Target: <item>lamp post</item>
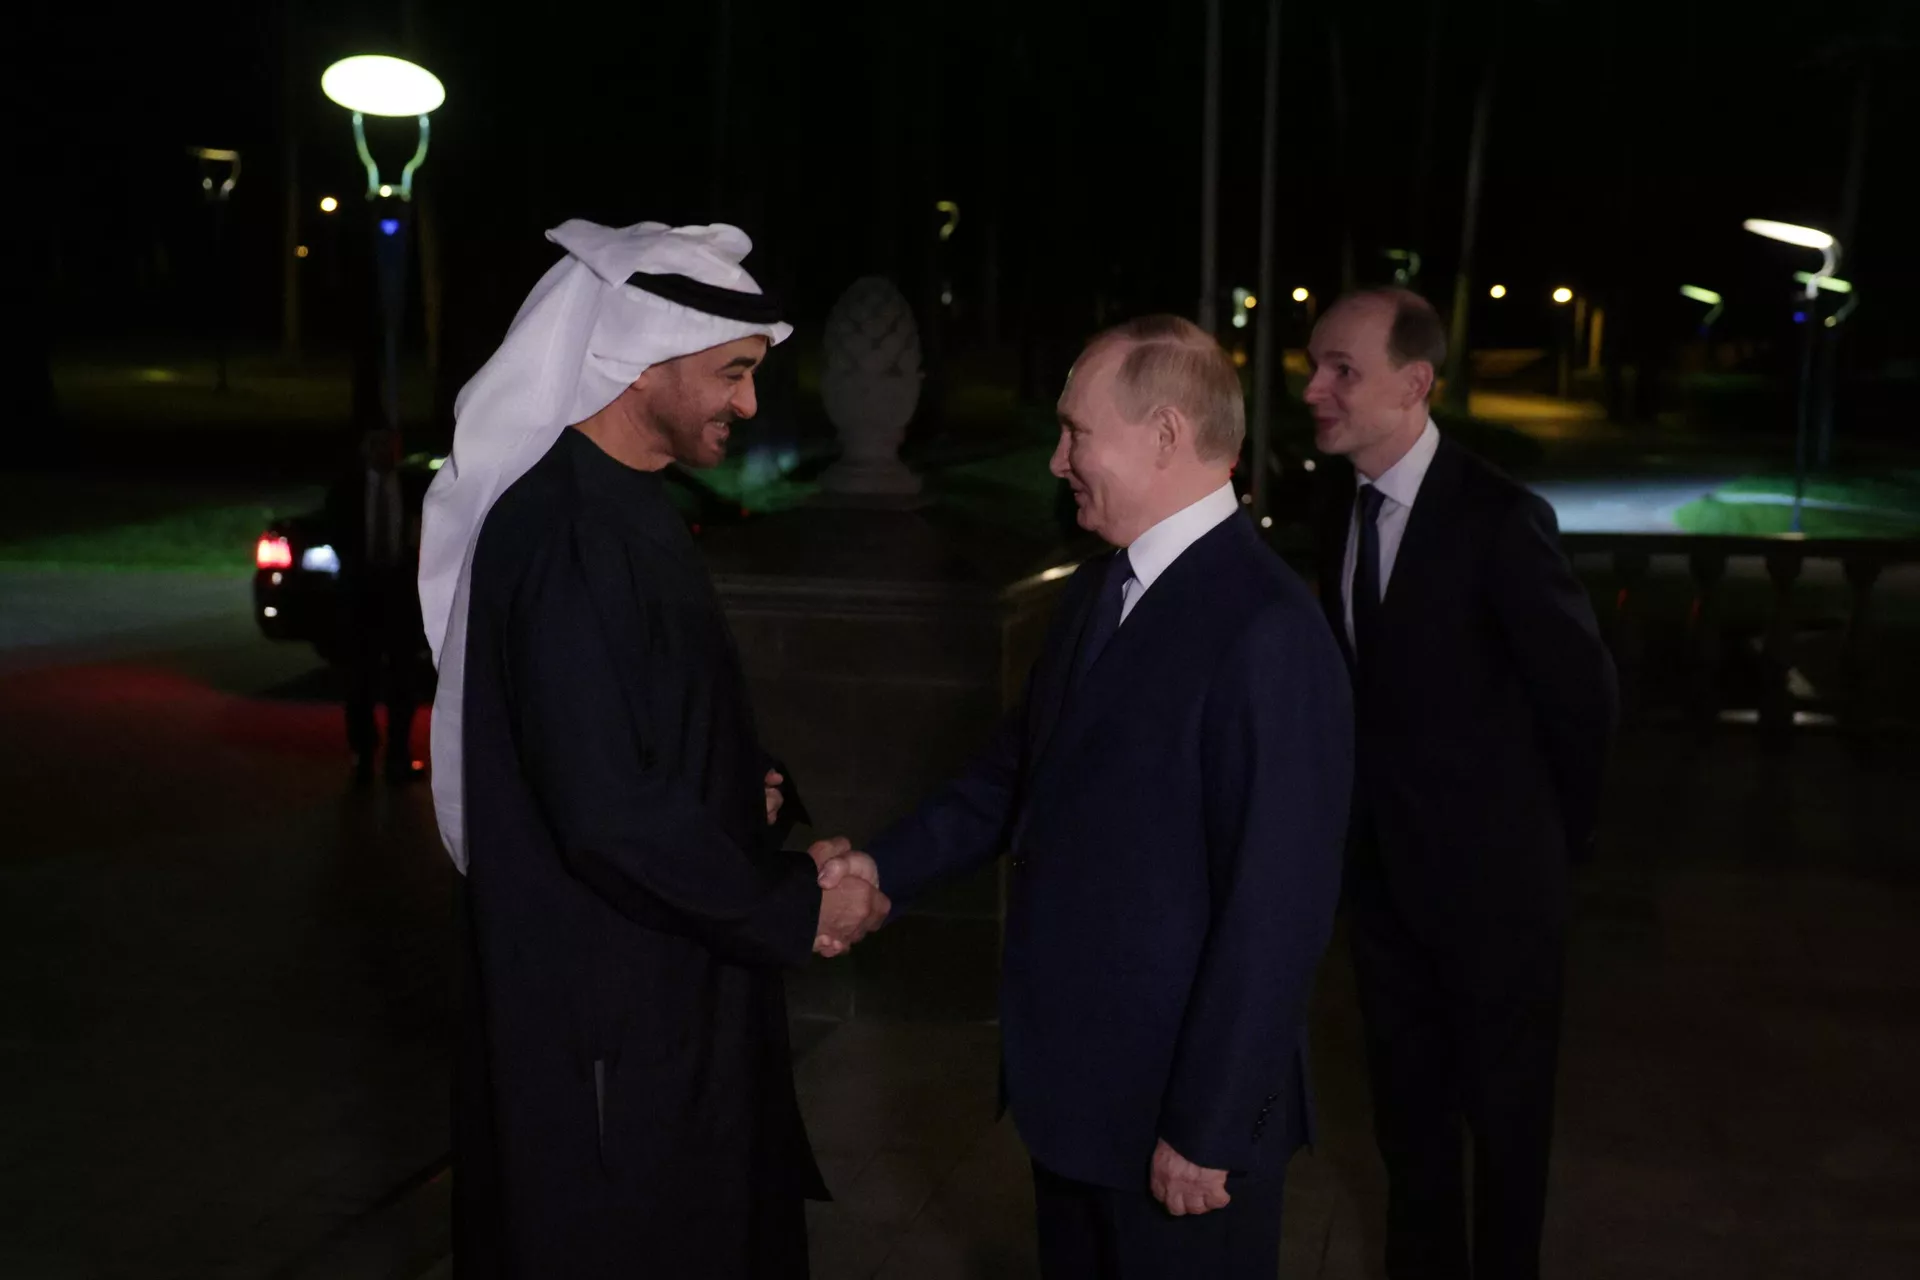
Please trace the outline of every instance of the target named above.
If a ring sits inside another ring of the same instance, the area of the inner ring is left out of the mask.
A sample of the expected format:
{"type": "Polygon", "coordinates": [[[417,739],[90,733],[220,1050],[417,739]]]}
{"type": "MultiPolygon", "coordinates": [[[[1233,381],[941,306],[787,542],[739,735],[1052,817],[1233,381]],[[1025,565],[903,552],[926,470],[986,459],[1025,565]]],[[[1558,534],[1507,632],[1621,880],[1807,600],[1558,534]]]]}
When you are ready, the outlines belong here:
{"type": "MultiPolygon", "coordinates": [[[[1558,396],[1563,399],[1569,398],[1571,393],[1571,364],[1572,348],[1577,340],[1577,320],[1570,321],[1569,325],[1563,325],[1556,319],[1555,325],[1557,353],[1556,364],[1556,383],[1558,396]]],[[[1559,286],[1552,291],[1551,298],[1556,307],[1563,307],[1574,301],[1574,291],[1568,286],[1559,286]]]]}
{"type": "Polygon", "coordinates": [[[429,114],[445,102],[443,83],[422,67],[402,59],[380,55],[356,55],[330,65],[320,79],[323,94],[351,112],[356,149],[367,174],[366,200],[378,202],[373,220],[373,254],[383,330],[382,404],[387,427],[400,431],[399,370],[398,347],[404,311],[407,252],[406,230],[414,176],[426,158],[430,134],[429,114]],[[416,117],[417,143],[413,157],[404,166],[397,186],[384,181],[366,140],[364,116],[416,117]]]}
{"type": "Polygon", "coordinates": [[[1800,273],[1795,277],[1804,287],[1802,307],[1797,315],[1803,328],[1801,376],[1796,412],[1794,501],[1792,506],[1791,531],[1796,534],[1803,532],[1803,507],[1807,461],[1809,419],[1816,336],[1815,306],[1822,280],[1831,280],[1839,262],[1840,244],[1831,234],[1820,229],[1764,219],[1748,219],[1742,224],[1745,230],[1769,239],[1822,252],[1823,264],[1817,273],[1800,273]]]}
{"type": "Polygon", "coordinates": [[[210,173],[202,173],[201,185],[212,219],[212,251],[215,300],[214,317],[217,374],[216,391],[228,391],[227,340],[225,316],[224,224],[228,200],[237,183],[241,168],[240,152],[228,149],[189,147],[188,152],[206,165],[226,164],[228,168],[226,176],[217,182],[210,173]]]}

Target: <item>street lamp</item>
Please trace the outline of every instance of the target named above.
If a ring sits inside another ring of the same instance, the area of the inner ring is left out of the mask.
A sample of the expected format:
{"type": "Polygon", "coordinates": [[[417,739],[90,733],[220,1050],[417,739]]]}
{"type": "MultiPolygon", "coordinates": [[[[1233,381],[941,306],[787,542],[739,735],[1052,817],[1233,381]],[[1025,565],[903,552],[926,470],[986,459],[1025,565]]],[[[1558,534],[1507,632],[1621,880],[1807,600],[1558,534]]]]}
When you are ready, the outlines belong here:
{"type": "Polygon", "coordinates": [[[1801,376],[1796,415],[1795,455],[1795,482],[1791,521],[1791,531],[1796,534],[1803,532],[1803,508],[1807,460],[1811,390],[1816,331],[1813,321],[1814,306],[1823,280],[1832,279],[1839,262],[1841,246],[1833,235],[1817,228],[1763,219],[1748,219],[1742,224],[1745,230],[1769,239],[1818,251],[1823,255],[1822,267],[1818,273],[1797,272],[1795,279],[1804,286],[1804,303],[1797,317],[1804,330],[1801,376]]]}
{"type": "Polygon", "coordinates": [[[385,376],[382,396],[387,426],[398,433],[400,425],[398,344],[404,309],[406,270],[406,238],[403,234],[404,216],[411,201],[413,178],[427,156],[430,133],[429,114],[445,103],[445,88],[436,76],[411,61],[382,55],[356,55],[331,64],[321,76],[321,90],[330,100],[350,111],[357,153],[367,174],[367,200],[398,198],[399,204],[374,221],[373,247],[384,333],[385,376]],[[379,169],[366,140],[364,116],[413,117],[417,120],[417,145],[413,156],[404,166],[397,186],[382,181],[379,169]]]}
{"type": "Polygon", "coordinates": [[[1489,291],[1489,296],[1493,299],[1497,300],[1505,298],[1508,291],[1503,284],[1496,283],[1492,285],[1489,291]]]}
{"type": "Polygon", "coordinates": [[[241,171],[241,156],[237,150],[197,147],[190,147],[186,150],[204,165],[228,165],[227,174],[217,183],[211,174],[203,172],[200,184],[212,217],[212,248],[214,291],[216,295],[213,320],[216,340],[217,392],[228,391],[227,338],[223,304],[225,291],[224,250],[224,228],[226,208],[241,171]]]}
{"type": "Polygon", "coordinates": [[[1564,305],[1570,303],[1574,296],[1573,292],[1570,287],[1562,286],[1554,289],[1551,296],[1553,302],[1557,305],[1564,305]]]}
{"type": "Polygon", "coordinates": [[[1724,312],[1723,296],[1716,291],[1693,285],[1683,285],[1678,289],[1682,296],[1694,301],[1707,305],[1709,309],[1702,318],[1700,326],[1701,334],[1705,334],[1712,324],[1724,312]]]}

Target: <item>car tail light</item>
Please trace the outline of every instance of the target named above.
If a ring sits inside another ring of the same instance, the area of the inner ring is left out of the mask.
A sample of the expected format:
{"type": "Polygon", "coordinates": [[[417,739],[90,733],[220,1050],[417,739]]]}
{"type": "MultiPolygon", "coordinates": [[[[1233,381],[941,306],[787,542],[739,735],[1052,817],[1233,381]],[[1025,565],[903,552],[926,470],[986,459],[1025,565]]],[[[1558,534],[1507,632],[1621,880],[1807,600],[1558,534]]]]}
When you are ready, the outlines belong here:
{"type": "Polygon", "coordinates": [[[256,549],[256,564],[260,570],[282,570],[291,568],[293,563],[290,543],[288,539],[282,536],[263,536],[258,542],[256,549]]]}

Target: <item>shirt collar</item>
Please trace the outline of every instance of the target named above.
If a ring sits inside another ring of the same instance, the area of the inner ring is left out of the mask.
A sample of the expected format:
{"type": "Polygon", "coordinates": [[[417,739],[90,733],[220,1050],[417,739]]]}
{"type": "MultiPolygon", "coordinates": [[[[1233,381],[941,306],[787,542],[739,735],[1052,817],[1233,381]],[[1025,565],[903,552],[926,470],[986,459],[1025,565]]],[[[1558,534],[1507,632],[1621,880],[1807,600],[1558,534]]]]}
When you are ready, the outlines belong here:
{"type": "Polygon", "coordinates": [[[1144,591],[1192,544],[1237,512],[1241,506],[1230,482],[1161,521],[1139,536],[1126,550],[1133,574],[1144,591]]]}
{"type": "MultiPolygon", "coordinates": [[[[1371,483],[1387,498],[1404,507],[1412,507],[1440,444],[1440,436],[1436,424],[1429,418],[1424,430],[1410,449],[1401,459],[1371,483]]],[[[1364,477],[1357,477],[1359,485],[1367,483],[1364,477]]]]}

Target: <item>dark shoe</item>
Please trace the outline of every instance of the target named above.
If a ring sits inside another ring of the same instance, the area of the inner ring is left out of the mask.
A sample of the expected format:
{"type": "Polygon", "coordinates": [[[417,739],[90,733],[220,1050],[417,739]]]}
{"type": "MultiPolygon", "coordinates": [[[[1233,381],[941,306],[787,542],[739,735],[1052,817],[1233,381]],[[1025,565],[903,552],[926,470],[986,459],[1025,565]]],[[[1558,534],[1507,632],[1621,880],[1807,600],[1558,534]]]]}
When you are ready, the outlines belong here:
{"type": "Polygon", "coordinates": [[[386,780],[389,785],[402,786],[418,781],[426,777],[428,771],[425,765],[416,761],[405,761],[398,765],[390,764],[386,770],[386,780]]]}

